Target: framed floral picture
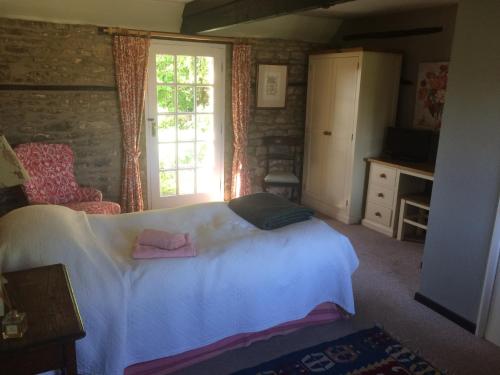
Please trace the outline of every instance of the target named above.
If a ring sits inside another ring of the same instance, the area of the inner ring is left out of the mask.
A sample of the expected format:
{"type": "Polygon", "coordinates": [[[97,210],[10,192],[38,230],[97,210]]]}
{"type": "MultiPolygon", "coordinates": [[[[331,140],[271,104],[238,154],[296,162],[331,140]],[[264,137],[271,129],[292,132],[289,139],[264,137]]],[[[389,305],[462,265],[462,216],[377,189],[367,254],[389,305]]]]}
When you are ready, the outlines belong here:
{"type": "Polygon", "coordinates": [[[448,76],[448,62],[434,62],[432,63],[421,63],[419,66],[418,81],[416,97],[416,101],[414,119],[414,125],[415,127],[439,130],[441,126],[441,121],[445,100],[448,76]]]}
{"type": "Polygon", "coordinates": [[[263,64],[259,64],[258,67],[257,94],[257,108],[286,108],[287,77],[287,65],[263,64]]]}

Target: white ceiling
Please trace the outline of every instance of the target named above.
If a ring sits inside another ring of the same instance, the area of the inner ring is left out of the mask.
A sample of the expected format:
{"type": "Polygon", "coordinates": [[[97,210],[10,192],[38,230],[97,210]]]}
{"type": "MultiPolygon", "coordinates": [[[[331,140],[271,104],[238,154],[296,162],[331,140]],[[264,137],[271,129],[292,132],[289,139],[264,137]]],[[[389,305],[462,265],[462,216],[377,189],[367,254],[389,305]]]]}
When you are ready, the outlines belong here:
{"type": "Polygon", "coordinates": [[[448,5],[457,4],[459,0],[355,0],[335,5],[327,9],[318,9],[306,12],[302,14],[320,16],[342,18],[355,18],[373,15],[388,14],[427,8],[444,6],[448,5]]]}

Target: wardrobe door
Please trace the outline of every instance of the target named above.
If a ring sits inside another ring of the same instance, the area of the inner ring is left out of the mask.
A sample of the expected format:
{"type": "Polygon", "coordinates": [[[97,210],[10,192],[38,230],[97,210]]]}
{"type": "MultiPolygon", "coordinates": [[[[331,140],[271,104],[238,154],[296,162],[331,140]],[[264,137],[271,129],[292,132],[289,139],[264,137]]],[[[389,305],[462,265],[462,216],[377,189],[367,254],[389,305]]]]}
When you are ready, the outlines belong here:
{"type": "Polygon", "coordinates": [[[333,65],[333,80],[330,103],[331,113],[326,131],[328,135],[328,146],[323,148],[327,166],[323,180],[325,184],[325,198],[328,204],[337,209],[345,209],[348,205],[348,200],[350,196],[352,173],[353,143],[357,113],[359,73],[359,57],[354,55],[349,57],[335,57],[333,65]]]}
{"type": "Polygon", "coordinates": [[[325,178],[325,174],[328,167],[326,157],[330,138],[323,133],[329,129],[330,119],[330,100],[332,88],[333,57],[323,56],[311,56],[310,61],[308,91],[307,117],[306,122],[304,170],[304,193],[320,201],[324,199],[325,178]]]}

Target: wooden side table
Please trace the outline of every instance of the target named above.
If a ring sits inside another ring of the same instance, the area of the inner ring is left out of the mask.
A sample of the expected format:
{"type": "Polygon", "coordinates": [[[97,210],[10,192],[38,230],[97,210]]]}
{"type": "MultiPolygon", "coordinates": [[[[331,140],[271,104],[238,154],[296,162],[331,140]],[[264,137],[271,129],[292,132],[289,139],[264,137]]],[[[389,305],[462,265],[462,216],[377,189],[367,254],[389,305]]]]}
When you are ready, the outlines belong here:
{"type": "Polygon", "coordinates": [[[23,338],[17,339],[0,339],[0,374],[33,374],[58,369],[62,369],[66,374],[77,375],[77,368],[75,346],[75,341],[84,337],[85,333],[73,292],[65,267],[61,264],[54,265],[3,274],[9,282],[5,285],[9,296],[18,311],[27,313],[28,329],[23,338]]]}

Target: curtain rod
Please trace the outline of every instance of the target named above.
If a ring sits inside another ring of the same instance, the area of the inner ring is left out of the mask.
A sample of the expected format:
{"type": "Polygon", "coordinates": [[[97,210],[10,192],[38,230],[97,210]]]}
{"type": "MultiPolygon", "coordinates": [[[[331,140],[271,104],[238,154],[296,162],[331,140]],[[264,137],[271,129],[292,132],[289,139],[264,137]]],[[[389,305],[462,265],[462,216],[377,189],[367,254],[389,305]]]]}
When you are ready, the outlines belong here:
{"type": "Polygon", "coordinates": [[[148,36],[154,39],[160,39],[177,40],[197,42],[222,43],[225,44],[234,44],[242,41],[236,38],[224,37],[219,37],[199,35],[189,35],[177,33],[170,32],[150,31],[134,29],[119,28],[113,27],[99,27],[99,31],[105,33],[112,35],[116,34],[119,35],[142,36],[148,36]]]}

